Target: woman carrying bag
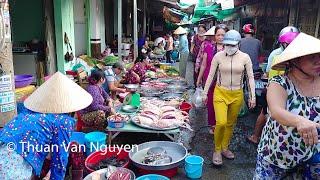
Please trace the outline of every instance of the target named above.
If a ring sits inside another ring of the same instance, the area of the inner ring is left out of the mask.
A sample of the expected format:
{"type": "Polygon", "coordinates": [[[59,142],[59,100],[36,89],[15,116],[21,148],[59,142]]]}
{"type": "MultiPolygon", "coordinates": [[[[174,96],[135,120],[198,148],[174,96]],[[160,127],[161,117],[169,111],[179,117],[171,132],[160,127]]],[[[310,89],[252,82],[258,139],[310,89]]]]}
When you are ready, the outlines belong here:
{"type": "Polygon", "coordinates": [[[222,165],[222,156],[228,159],[234,159],[235,155],[228,148],[233,132],[239,112],[243,102],[243,77],[245,73],[247,76],[250,94],[249,97],[249,107],[254,108],[256,103],[255,96],[255,87],[252,66],[252,64],[249,56],[239,50],[239,42],[241,39],[240,33],[234,30],[230,30],[224,35],[223,44],[225,45],[225,49],[214,56],[204,90],[203,97],[207,103],[207,95],[216,73],[217,75],[217,81],[214,92],[214,99],[213,97],[216,120],[216,125],[214,133],[214,137],[215,149],[213,155],[213,165],[222,165]]]}
{"type": "MultiPolygon", "coordinates": [[[[198,57],[196,63],[195,72],[199,74],[197,81],[197,87],[204,85],[208,77],[212,62],[214,55],[218,52],[223,51],[223,43],[222,45],[223,38],[228,29],[224,24],[220,24],[215,27],[213,27],[206,32],[205,35],[208,38],[202,44],[198,57]]],[[[208,98],[209,100],[207,104],[208,118],[208,125],[212,127],[209,131],[210,134],[213,134],[216,123],[213,102],[213,97],[215,85],[215,82],[209,89],[208,94],[208,98]]]]}

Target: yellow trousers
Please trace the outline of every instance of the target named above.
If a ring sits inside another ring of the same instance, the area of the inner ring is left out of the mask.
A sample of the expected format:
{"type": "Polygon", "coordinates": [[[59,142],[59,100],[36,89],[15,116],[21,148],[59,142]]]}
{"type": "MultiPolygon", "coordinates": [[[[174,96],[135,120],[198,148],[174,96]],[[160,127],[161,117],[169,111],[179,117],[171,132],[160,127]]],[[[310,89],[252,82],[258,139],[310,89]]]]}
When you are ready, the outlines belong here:
{"type": "Polygon", "coordinates": [[[236,124],[238,115],[240,111],[242,105],[244,101],[243,100],[243,91],[242,89],[236,90],[229,90],[222,87],[216,86],[214,92],[214,105],[216,121],[216,125],[214,133],[215,150],[216,152],[220,152],[228,149],[229,144],[232,136],[234,127],[236,124]]]}

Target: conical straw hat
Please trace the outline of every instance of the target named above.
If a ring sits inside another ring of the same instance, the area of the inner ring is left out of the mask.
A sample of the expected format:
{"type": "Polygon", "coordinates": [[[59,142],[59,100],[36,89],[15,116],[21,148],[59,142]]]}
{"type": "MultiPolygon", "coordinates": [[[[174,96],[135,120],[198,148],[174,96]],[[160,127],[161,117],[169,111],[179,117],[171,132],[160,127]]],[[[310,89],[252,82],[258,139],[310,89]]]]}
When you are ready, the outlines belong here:
{"type": "Polygon", "coordinates": [[[51,113],[55,114],[75,112],[79,110],[83,109],[90,105],[93,99],[91,95],[70,79],[66,76],[59,72],[57,72],[47,81],[43,84],[25,100],[24,104],[26,108],[35,112],[46,113],[51,113]]]}
{"type": "Polygon", "coordinates": [[[211,36],[215,35],[215,28],[217,27],[214,26],[210,28],[204,35],[207,36],[211,36]]]}
{"type": "Polygon", "coordinates": [[[174,34],[181,35],[182,34],[186,34],[187,32],[183,27],[179,26],[174,32],[174,34]]]}
{"type": "Polygon", "coordinates": [[[304,33],[300,33],[290,44],[279,56],[277,56],[272,66],[272,69],[277,70],[285,70],[286,66],[290,60],[300,57],[313,54],[320,53],[320,40],[312,36],[308,35],[304,33]]]}

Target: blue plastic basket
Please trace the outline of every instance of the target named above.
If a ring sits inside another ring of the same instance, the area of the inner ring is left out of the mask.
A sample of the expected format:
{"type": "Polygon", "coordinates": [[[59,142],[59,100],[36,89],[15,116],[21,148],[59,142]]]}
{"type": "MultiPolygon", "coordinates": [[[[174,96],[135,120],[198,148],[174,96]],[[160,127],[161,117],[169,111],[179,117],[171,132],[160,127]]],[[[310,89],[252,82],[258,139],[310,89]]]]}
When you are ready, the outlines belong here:
{"type": "Polygon", "coordinates": [[[118,122],[108,121],[108,126],[112,128],[123,128],[126,122],[122,121],[124,122],[118,122]]]}
{"type": "Polygon", "coordinates": [[[170,180],[170,179],[164,176],[155,174],[147,174],[149,175],[144,175],[137,178],[136,180],[170,180]]]}

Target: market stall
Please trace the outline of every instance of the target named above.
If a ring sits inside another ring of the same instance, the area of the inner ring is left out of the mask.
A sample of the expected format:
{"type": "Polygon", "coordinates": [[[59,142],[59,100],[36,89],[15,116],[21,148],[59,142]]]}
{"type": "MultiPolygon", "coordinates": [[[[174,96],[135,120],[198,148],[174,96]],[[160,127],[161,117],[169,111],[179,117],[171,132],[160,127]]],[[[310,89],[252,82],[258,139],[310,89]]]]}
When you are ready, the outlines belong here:
{"type": "Polygon", "coordinates": [[[124,123],[122,118],[110,118],[108,124],[110,125],[107,127],[109,143],[121,133],[123,132],[140,133],[150,133],[165,134],[171,140],[177,142],[182,128],[191,129],[189,122],[189,115],[188,113],[192,105],[186,106],[187,103],[183,101],[190,99],[188,97],[186,83],[183,79],[175,77],[173,78],[167,77],[169,78],[159,78],[156,80],[151,80],[147,82],[143,82],[137,90],[133,93],[128,94],[124,99],[123,104],[119,105],[118,109],[118,113],[129,117],[124,123]],[[117,126],[113,125],[115,120],[119,125],[117,126]],[[136,104],[140,104],[139,108],[136,104]],[[139,103],[135,102],[139,100],[139,103]]]}

